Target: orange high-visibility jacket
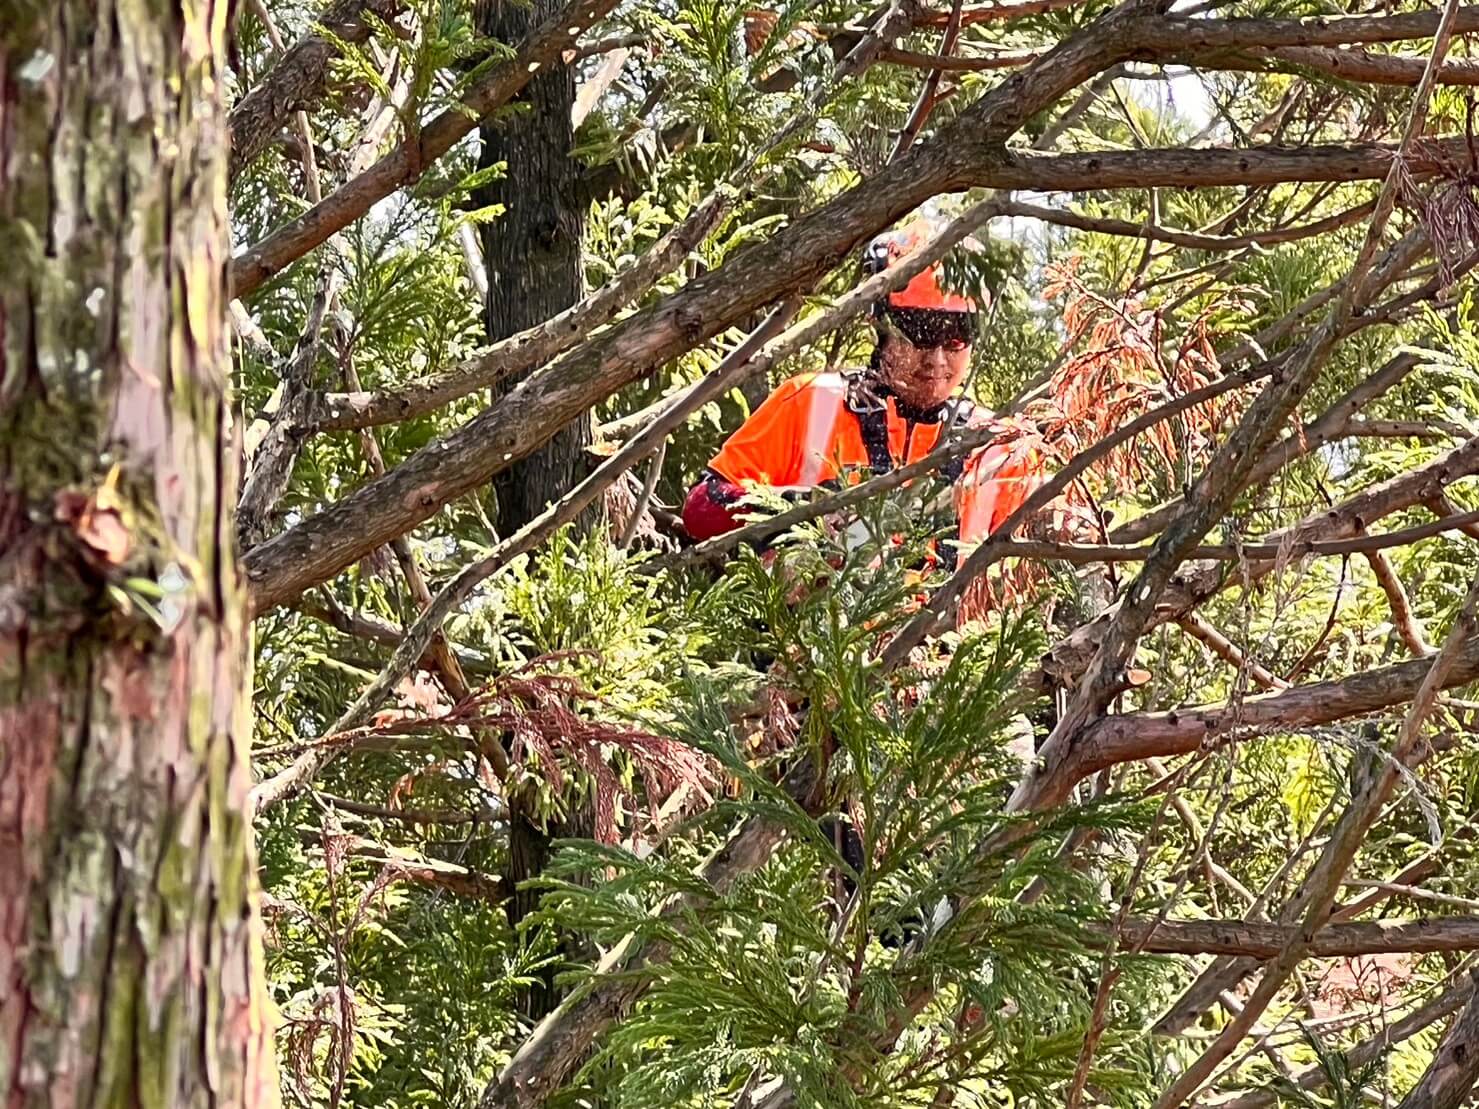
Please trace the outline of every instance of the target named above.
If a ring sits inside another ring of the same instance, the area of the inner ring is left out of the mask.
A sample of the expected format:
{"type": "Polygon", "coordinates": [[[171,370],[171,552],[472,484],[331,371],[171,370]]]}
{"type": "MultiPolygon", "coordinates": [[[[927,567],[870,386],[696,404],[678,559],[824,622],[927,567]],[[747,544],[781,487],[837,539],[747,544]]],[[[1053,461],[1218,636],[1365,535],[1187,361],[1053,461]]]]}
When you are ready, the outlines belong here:
{"type": "MultiPolygon", "coordinates": [[[[709,468],[737,486],[750,483],[773,487],[812,487],[839,479],[844,471],[869,470],[878,473],[919,460],[936,447],[953,405],[915,417],[892,396],[883,399],[884,412],[870,421],[849,406],[849,378],[839,373],[802,374],[781,384],[723,446],[709,468]]],[[[953,487],[962,543],[976,542],[989,534],[1017,509],[1042,479],[1043,459],[1033,443],[1002,422],[1003,438],[976,451],[965,462],[953,487]]],[[[959,424],[974,427],[1000,422],[979,410],[969,411],[959,424]]]]}

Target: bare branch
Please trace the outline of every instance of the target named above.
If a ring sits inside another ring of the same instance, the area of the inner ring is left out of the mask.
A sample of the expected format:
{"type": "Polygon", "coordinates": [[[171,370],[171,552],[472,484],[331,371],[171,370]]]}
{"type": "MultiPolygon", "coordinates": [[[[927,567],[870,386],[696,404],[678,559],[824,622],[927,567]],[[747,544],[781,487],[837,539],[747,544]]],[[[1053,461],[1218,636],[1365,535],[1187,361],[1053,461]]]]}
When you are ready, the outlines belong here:
{"type": "Polygon", "coordinates": [[[1437,674],[1438,689],[1457,687],[1479,678],[1479,641],[1460,640],[1445,671],[1432,671],[1432,658],[1413,660],[1331,681],[1302,685],[1274,693],[1251,696],[1235,705],[1198,706],[1154,712],[1128,713],[1104,717],[1087,727],[1067,767],[1039,803],[1050,807],[1066,798],[1073,784],[1104,768],[1121,763],[1194,752],[1208,745],[1276,731],[1293,731],[1366,715],[1414,700],[1428,675],[1437,674]]]}
{"type": "Polygon", "coordinates": [[[896,48],[887,48],[879,52],[878,62],[942,72],[978,72],[1017,67],[1033,61],[1042,56],[1042,51],[1004,51],[987,55],[976,55],[943,57],[896,48]]]}
{"type": "MultiPolygon", "coordinates": [[[[962,9],[960,20],[963,25],[972,25],[1007,21],[1075,6],[1080,0],[1005,0],[1005,2],[974,5],[962,9]]],[[[943,26],[949,23],[950,13],[925,9],[920,12],[914,22],[917,27],[943,26]]]]}
{"type": "MultiPolygon", "coordinates": [[[[1155,954],[1201,954],[1234,955],[1264,959],[1274,957],[1286,946],[1295,926],[1235,920],[1158,921],[1153,918],[1130,918],[1124,924],[1121,942],[1127,947],[1155,954]]],[[[1396,952],[1466,951],[1479,949],[1479,916],[1421,918],[1417,920],[1381,920],[1352,924],[1329,924],[1314,936],[1308,955],[1318,958],[1348,957],[1396,952]]],[[[1103,936],[1110,930],[1109,926],[1095,926],[1094,931],[1103,936]]]]}
{"type": "MultiPolygon", "coordinates": [[[[1260,146],[1246,149],[1154,149],[1073,154],[1044,154],[1014,149],[993,160],[976,162],[964,172],[965,184],[992,188],[1072,192],[1122,188],[1252,186],[1299,182],[1346,182],[1384,178],[1397,151],[1395,146],[1378,142],[1299,147],[1260,146]]],[[[1465,142],[1455,137],[1434,137],[1412,154],[1410,164],[1414,177],[1420,180],[1441,172],[1444,160],[1466,158],[1465,142]]]]}
{"type": "MultiPolygon", "coordinates": [[[[931,68],[920,90],[913,108],[898,136],[889,161],[894,163],[912,145],[930,114],[937,100],[939,85],[947,62],[951,60],[962,24],[961,20],[963,0],[953,0],[950,17],[947,22],[935,65],[931,68]]],[[[1033,55],[1024,60],[1033,60],[1033,55]]]]}
{"type": "Polygon", "coordinates": [[[1270,672],[1258,662],[1249,658],[1246,653],[1209,622],[1195,612],[1189,612],[1177,621],[1182,628],[1230,665],[1240,674],[1245,673],[1256,683],[1266,689],[1289,688],[1289,683],[1270,672]]]}
{"type": "Polygon", "coordinates": [[[542,323],[492,345],[438,376],[377,392],[356,391],[325,394],[318,400],[314,422],[317,430],[346,430],[402,421],[424,415],[473,392],[530,369],[570,349],[598,327],[608,323],[625,306],[648,290],[659,278],[677,265],[702,241],[733,204],[737,193],[722,187],[711,194],[629,268],[583,300],[542,323]]]}
{"type": "Polygon", "coordinates": [[[446,110],[415,133],[406,137],[392,152],[308,210],[232,260],[231,272],[232,296],[246,297],[272,276],[369,211],[373,204],[420,177],[426,168],[476,127],[481,119],[516,95],[540,69],[559,63],[562,54],[588,26],[609,13],[617,0],[574,0],[528,35],[513,57],[495,66],[462,96],[459,106],[446,110]]]}
{"type": "MultiPolygon", "coordinates": [[[[341,841],[350,857],[383,864],[400,876],[418,883],[433,886],[464,897],[493,902],[502,902],[507,895],[502,882],[497,878],[457,864],[426,858],[418,854],[386,847],[366,837],[340,834],[334,837],[341,841]]],[[[321,843],[319,834],[305,829],[299,834],[306,845],[317,846],[321,843]]]]}
{"type": "MultiPolygon", "coordinates": [[[[1282,543],[1271,539],[1243,544],[1205,544],[1192,548],[1188,558],[1225,562],[1240,562],[1244,560],[1271,561],[1275,559],[1296,559],[1311,555],[1339,555],[1377,553],[1451,531],[1464,531],[1479,520],[1479,510],[1462,513],[1392,532],[1372,535],[1364,534],[1348,539],[1317,540],[1309,537],[1294,538],[1287,533],[1282,543]]],[[[1087,544],[1038,540],[1006,540],[1002,544],[1003,557],[1056,559],[1075,564],[1143,561],[1155,549],[1151,546],[1120,546],[1109,544],[1087,544]]],[[[1201,639],[1203,628],[1192,632],[1201,639]]],[[[1256,580],[1258,570],[1253,570],[1251,580],[1256,580]]]]}
{"type": "MultiPolygon", "coordinates": [[[[1397,1109],[1458,1109],[1471,1095],[1479,1078],[1479,993],[1471,995],[1469,1002],[1450,1028],[1428,1069],[1418,1083],[1401,1102],[1397,1109]]],[[[1478,979],[1471,977],[1471,987],[1478,979]]]]}
{"type": "Polygon", "coordinates": [[[322,327],[330,304],[335,298],[339,280],[337,271],[327,267],[321,273],[309,307],[304,329],[283,373],[275,410],[270,410],[268,427],[256,451],[252,454],[236,512],[237,529],[244,548],[248,549],[266,537],[272,525],[272,512],[288,485],[306,433],[305,415],[312,400],[312,377],[321,349],[322,327]]]}
{"type": "MultiPolygon", "coordinates": [[[[361,613],[349,613],[330,599],[324,603],[303,599],[295,607],[303,614],[326,624],[352,637],[393,647],[400,643],[405,630],[398,625],[361,613]]],[[[455,646],[459,662],[464,672],[486,677],[490,672],[487,657],[467,647],[455,646]]],[[[427,654],[418,662],[421,667],[428,670],[435,670],[435,660],[427,654]]]]}
{"type": "Polygon", "coordinates": [[[1425,632],[1412,610],[1406,590],[1396,572],[1388,555],[1384,551],[1376,550],[1365,552],[1365,557],[1378,583],[1388,599],[1394,626],[1410,653],[1416,657],[1422,657],[1432,653],[1432,648],[1428,645],[1425,632]]]}
{"type": "MultiPolygon", "coordinates": [[[[1141,41],[1146,52],[1170,55],[1178,51],[1213,48],[1337,46],[1366,42],[1391,42],[1435,37],[1445,14],[1438,9],[1394,15],[1348,15],[1300,19],[1206,19],[1175,16],[1158,19],[1148,26],[1141,41]]],[[[1450,26],[1451,33],[1465,34],[1479,29],[1479,6],[1458,7],[1450,26]]]]}
{"type": "Polygon", "coordinates": [[[1005,202],[1002,214],[1035,218],[1048,222],[1089,232],[1139,238],[1210,251],[1236,250],[1255,245],[1265,246],[1296,241],[1348,226],[1370,214],[1374,206],[1372,201],[1308,224],[1235,236],[1206,235],[1148,224],[1115,219],[1084,216],[1070,211],[1010,200],[1005,202]]]}
{"type": "Polygon", "coordinates": [[[1408,438],[1429,440],[1445,438],[1463,439],[1468,437],[1469,431],[1460,425],[1446,421],[1435,421],[1353,418],[1341,430],[1341,437],[1408,438]]]}
{"type": "Polygon", "coordinates": [[[357,815],[377,819],[422,825],[446,825],[491,824],[506,818],[506,813],[502,806],[485,806],[476,810],[466,811],[410,809],[369,804],[316,791],[315,798],[334,808],[357,815]]]}
{"type": "MultiPolygon", "coordinates": [[[[1283,47],[1254,53],[1301,69],[1320,72],[1340,80],[1379,85],[1414,86],[1420,81],[1426,65],[1426,59],[1421,57],[1386,55],[1363,51],[1313,47],[1283,47]]],[[[1437,84],[1469,86],[1479,85],[1479,64],[1467,61],[1447,61],[1436,71],[1437,84]]],[[[1221,60],[1214,67],[1221,69],[1237,68],[1227,60],[1221,60]]],[[[1249,69],[1264,69],[1269,67],[1253,64],[1249,69]]]]}
{"type": "Polygon", "coordinates": [[[1470,910],[1479,910],[1479,900],[1432,891],[1395,881],[1382,881],[1366,879],[1347,879],[1342,884],[1347,888],[1373,889],[1391,896],[1399,896],[1419,900],[1428,900],[1437,903],[1470,910]]]}

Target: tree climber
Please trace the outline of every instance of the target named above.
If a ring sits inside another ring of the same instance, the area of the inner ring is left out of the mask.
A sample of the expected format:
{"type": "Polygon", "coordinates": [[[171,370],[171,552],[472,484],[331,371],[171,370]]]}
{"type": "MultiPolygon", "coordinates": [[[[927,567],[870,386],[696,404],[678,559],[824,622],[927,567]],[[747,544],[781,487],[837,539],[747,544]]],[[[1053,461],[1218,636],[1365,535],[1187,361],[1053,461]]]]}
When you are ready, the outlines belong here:
{"type": "MultiPolygon", "coordinates": [[[[967,374],[979,322],[975,300],[945,289],[943,267],[938,262],[875,304],[871,313],[878,339],[867,367],[838,373],[806,373],[782,382],[724,444],[684,502],[683,523],[694,540],[703,540],[737,528],[748,486],[764,486],[784,493],[803,492],[884,473],[927,456],[954,430],[998,426],[1002,434],[969,456],[947,464],[934,478],[949,483],[961,544],[978,542],[1002,524],[1041,481],[1045,461],[1034,425],[1001,419],[957,394],[967,374]]],[[[920,220],[874,238],[866,250],[863,269],[866,275],[878,274],[915,246],[931,229],[920,220]]],[[[819,826],[854,872],[863,870],[863,841],[851,820],[834,813],[819,819],[819,826]]],[[[916,930],[911,926],[882,940],[894,947],[916,930]]],[[[842,877],[843,893],[852,892],[852,879],[842,877]]]]}
{"type": "MultiPolygon", "coordinates": [[[[867,368],[836,373],[806,373],[783,382],[727,441],[684,501],[684,526],[696,541],[737,528],[747,486],[764,486],[783,492],[798,492],[881,474],[924,457],[939,445],[949,430],[1001,425],[1002,436],[969,456],[944,466],[936,477],[950,483],[961,543],[982,540],[1016,510],[1041,479],[1043,460],[1033,435],[956,395],[968,371],[978,320],[976,301],[942,288],[943,268],[938,262],[877,303],[871,312],[878,339],[867,368]]],[[[864,273],[876,275],[922,240],[929,227],[917,220],[870,242],[864,261],[864,273]]]]}

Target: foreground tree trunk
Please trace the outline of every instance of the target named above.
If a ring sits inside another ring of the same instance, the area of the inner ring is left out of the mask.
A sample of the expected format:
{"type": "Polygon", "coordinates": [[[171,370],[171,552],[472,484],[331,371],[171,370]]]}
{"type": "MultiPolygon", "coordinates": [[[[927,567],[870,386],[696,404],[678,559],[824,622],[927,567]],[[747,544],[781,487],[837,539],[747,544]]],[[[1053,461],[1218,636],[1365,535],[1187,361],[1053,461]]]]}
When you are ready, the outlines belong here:
{"type": "Polygon", "coordinates": [[[246,796],[249,785],[246,627],[232,539],[238,448],[225,398],[226,134],[220,79],[227,4],[196,0],[175,4],[69,0],[5,5],[0,21],[0,234],[9,273],[0,285],[0,1105],[261,1106],[277,1102],[246,796]]]}

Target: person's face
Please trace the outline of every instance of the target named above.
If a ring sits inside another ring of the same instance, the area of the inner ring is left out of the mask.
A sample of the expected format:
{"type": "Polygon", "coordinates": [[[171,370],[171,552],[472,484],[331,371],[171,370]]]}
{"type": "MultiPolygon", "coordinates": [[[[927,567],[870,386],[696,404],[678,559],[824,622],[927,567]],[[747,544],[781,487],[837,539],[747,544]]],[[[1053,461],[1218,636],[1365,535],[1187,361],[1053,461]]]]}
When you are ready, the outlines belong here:
{"type": "Polygon", "coordinates": [[[953,340],[929,349],[917,347],[896,331],[884,337],[880,351],[880,363],[883,380],[899,398],[916,407],[929,408],[944,402],[959,388],[967,372],[972,350],[971,344],[961,340],[953,340]]]}

